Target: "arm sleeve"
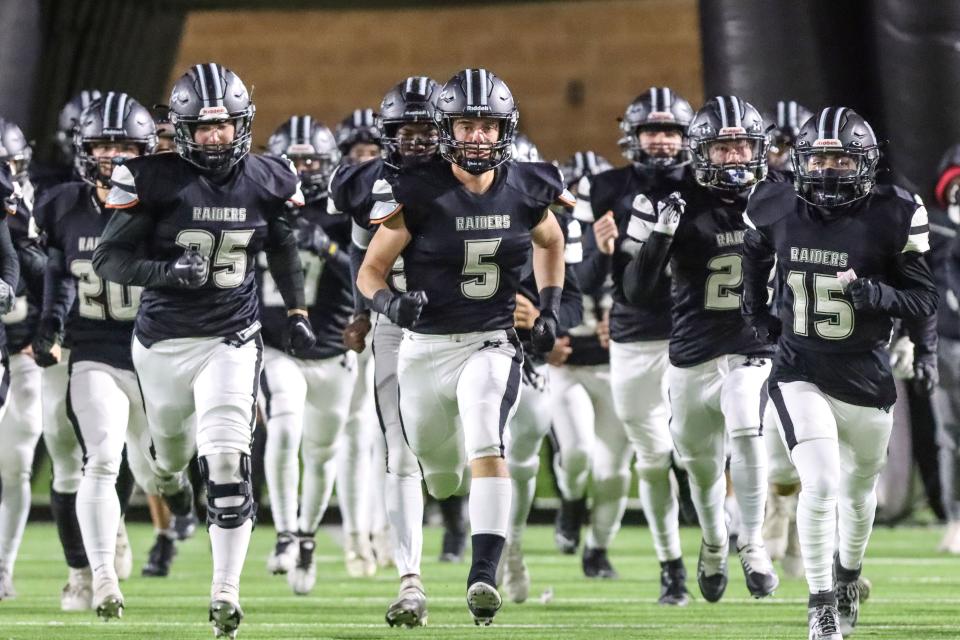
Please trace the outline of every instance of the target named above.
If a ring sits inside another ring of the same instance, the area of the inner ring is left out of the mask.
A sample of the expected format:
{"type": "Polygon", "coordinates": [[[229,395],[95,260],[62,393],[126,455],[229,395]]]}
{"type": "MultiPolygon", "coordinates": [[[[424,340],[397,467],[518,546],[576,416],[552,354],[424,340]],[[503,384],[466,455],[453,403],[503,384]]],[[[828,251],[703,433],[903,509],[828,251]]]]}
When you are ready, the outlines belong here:
{"type": "Polygon", "coordinates": [[[560,307],[558,313],[558,329],[560,333],[567,333],[570,329],[579,325],[583,318],[583,310],[582,295],[574,265],[567,263],[565,270],[565,277],[561,295],[560,307]]]}
{"type": "Polygon", "coordinates": [[[16,249],[12,241],[8,225],[4,217],[0,223],[0,276],[14,291],[18,285],[20,278],[20,266],[16,249]]]}
{"type": "Polygon", "coordinates": [[[655,290],[658,280],[668,264],[673,240],[671,236],[656,231],[651,233],[638,252],[625,266],[623,276],[623,285],[624,295],[631,304],[639,304],[655,290]]]}
{"type": "Polygon", "coordinates": [[[767,301],[768,297],[767,286],[770,274],[775,262],[775,250],[764,235],[755,228],[745,230],[742,259],[743,279],[743,291],[741,309],[743,315],[750,317],[769,312],[767,301]]]}
{"type": "Polygon", "coordinates": [[[917,318],[904,319],[903,326],[912,343],[914,344],[914,350],[916,355],[927,354],[937,354],[938,339],[937,322],[938,319],[936,313],[929,316],[917,318]]]}
{"type": "Polygon", "coordinates": [[[302,309],[306,308],[304,288],[304,276],[296,239],[289,220],[284,214],[278,214],[270,217],[268,224],[268,243],[265,249],[268,266],[287,309],[302,309]]]}
{"type": "Polygon", "coordinates": [[[76,297],[76,280],[69,276],[66,265],[65,255],[59,248],[49,247],[47,251],[47,260],[44,275],[43,298],[41,319],[53,319],[58,327],[62,328],[76,297]]]}
{"type": "Polygon", "coordinates": [[[120,210],[115,211],[105,227],[99,244],[94,252],[93,263],[95,272],[104,279],[120,284],[147,287],[171,286],[169,266],[166,262],[142,258],[142,243],[147,240],[154,231],[155,227],[152,217],[141,210],[139,205],[134,205],[130,211],[120,210]]]}
{"type": "Polygon", "coordinates": [[[878,283],[881,291],[880,308],[893,317],[917,320],[936,313],[938,301],[938,294],[931,270],[924,256],[916,251],[906,251],[897,256],[894,268],[893,285],[878,283]]]}
{"type": "Polygon", "coordinates": [[[36,238],[26,237],[16,242],[17,249],[20,262],[20,277],[29,296],[35,296],[35,300],[41,299],[44,288],[47,255],[40,246],[36,238]]]}

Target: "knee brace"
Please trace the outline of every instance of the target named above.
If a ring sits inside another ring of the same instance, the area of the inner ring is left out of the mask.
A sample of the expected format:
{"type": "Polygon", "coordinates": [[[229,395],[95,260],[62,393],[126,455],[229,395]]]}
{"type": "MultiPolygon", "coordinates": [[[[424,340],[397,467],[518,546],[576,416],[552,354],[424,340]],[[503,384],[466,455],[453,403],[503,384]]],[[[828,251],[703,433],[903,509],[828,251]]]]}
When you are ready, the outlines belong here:
{"type": "Polygon", "coordinates": [[[248,454],[232,453],[198,457],[201,476],[206,484],[207,492],[207,526],[216,525],[225,529],[239,528],[248,520],[256,522],[257,505],[253,498],[251,464],[250,458],[248,454]],[[217,504],[219,502],[232,504],[217,504]]]}

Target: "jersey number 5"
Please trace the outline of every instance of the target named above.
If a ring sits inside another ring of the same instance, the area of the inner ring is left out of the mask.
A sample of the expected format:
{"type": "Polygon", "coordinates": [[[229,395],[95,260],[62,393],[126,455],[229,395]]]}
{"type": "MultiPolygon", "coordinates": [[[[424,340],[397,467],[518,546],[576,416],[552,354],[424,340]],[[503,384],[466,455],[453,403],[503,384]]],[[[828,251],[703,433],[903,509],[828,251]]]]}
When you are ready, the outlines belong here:
{"type": "Polygon", "coordinates": [[[468,299],[481,300],[489,299],[495,295],[498,289],[500,277],[500,268],[496,263],[484,262],[484,258],[491,258],[497,253],[501,238],[485,240],[465,240],[465,260],[462,275],[474,277],[461,283],[460,287],[463,295],[468,299]]]}
{"type": "Polygon", "coordinates": [[[226,289],[238,287],[244,282],[247,270],[247,248],[254,234],[254,230],[223,230],[218,244],[212,232],[204,230],[190,229],[181,231],[177,236],[176,244],[184,248],[192,247],[212,261],[212,282],[219,288],[226,289]]]}

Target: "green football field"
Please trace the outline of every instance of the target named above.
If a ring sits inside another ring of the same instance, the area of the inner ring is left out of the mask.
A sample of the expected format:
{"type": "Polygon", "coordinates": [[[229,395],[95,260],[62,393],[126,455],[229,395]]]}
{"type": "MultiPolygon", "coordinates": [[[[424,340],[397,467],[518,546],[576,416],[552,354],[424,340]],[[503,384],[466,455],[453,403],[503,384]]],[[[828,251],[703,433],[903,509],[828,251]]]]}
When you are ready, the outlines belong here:
{"type": "MultiPolygon", "coordinates": [[[[439,529],[427,530],[424,570],[430,604],[429,626],[423,630],[388,629],[382,621],[386,605],[395,592],[396,579],[392,568],[371,579],[347,579],[340,550],[330,530],[318,535],[318,583],[312,597],[292,596],[283,578],[267,575],[264,562],[274,538],[269,525],[256,529],[243,580],[242,601],[246,615],[238,638],[376,638],[413,637],[438,638],[643,638],[716,640],[805,638],[805,583],[784,578],[775,598],[757,602],[748,597],[738,563],[731,566],[731,585],[722,603],[711,605],[698,598],[684,610],[657,607],[658,571],[646,530],[630,526],[621,532],[610,555],[622,578],[613,582],[583,579],[578,558],[554,552],[550,528],[531,527],[526,546],[533,582],[531,600],[522,605],[506,603],[491,628],[475,628],[464,604],[466,565],[438,564],[439,529]]],[[[169,579],[139,578],[139,569],[151,540],[147,525],[130,525],[135,554],[134,578],[122,584],[128,607],[122,620],[103,623],[92,613],[60,613],[58,595],[67,574],[52,524],[29,525],[15,574],[18,599],[0,602],[0,639],[19,639],[212,638],[206,615],[211,563],[204,531],[182,546],[169,579]]],[[[877,529],[873,537],[864,573],[873,583],[872,599],[863,606],[857,638],[960,639],[960,559],[934,553],[940,531],[932,528],[877,529]]],[[[698,544],[697,530],[683,530],[689,572],[693,573],[698,544]]]]}

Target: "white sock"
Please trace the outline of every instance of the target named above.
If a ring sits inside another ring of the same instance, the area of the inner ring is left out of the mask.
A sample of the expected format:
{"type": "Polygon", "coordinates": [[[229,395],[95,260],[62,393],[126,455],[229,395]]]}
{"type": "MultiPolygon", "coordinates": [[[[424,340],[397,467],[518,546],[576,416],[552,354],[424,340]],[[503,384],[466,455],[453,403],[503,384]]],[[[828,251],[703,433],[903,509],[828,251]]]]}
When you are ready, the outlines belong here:
{"type": "Polygon", "coordinates": [[[229,600],[231,596],[239,602],[240,577],[250,541],[253,525],[252,520],[247,520],[239,527],[227,529],[216,525],[210,525],[209,532],[212,547],[213,565],[213,588],[216,590],[211,597],[226,596],[229,600]]]}
{"type": "Polygon", "coordinates": [[[381,532],[388,529],[387,510],[385,499],[386,469],[386,452],[383,437],[373,437],[370,451],[371,459],[368,494],[370,498],[369,504],[370,508],[370,532],[381,532]]]}
{"type": "Polygon", "coordinates": [[[509,463],[512,489],[511,493],[512,499],[509,530],[507,538],[512,543],[518,544],[522,537],[533,502],[536,486],[536,475],[539,468],[539,459],[535,458],[526,464],[509,463]]]}
{"type": "Polygon", "coordinates": [[[840,468],[838,443],[834,440],[824,438],[798,443],[792,451],[792,459],[800,475],[802,488],[799,496],[797,514],[797,525],[807,582],[811,594],[833,589],[832,567],[837,523],[837,505],[838,477],[840,468]]]}
{"type": "Polygon", "coordinates": [[[293,424],[295,416],[291,414],[283,414],[269,419],[267,427],[267,439],[264,458],[264,470],[269,494],[271,511],[276,532],[294,532],[297,526],[298,491],[300,479],[300,464],[299,455],[301,430],[293,424]]]}
{"type": "Polygon", "coordinates": [[[854,570],[861,566],[869,538],[872,532],[877,503],[876,488],[878,474],[867,477],[854,476],[845,474],[840,492],[838,515],[839,543],[838,550],[840,563],[844,568],[854,570]]]}
{"type": "Polygon", "coordinates": [[[505,538],[509,522],[512,497],[512,487],[510,478],[490,477],[473,478],[470,485],[469,505],[468,509],[472,535],[483,534],[490,534],[500,536],[505,538]]]}
{"type": "Polygon", "coordinates": [[[366,416],[366,412],[361,412],[361,416],[352,415],[340,437],[340,442],[337,447],[336,464],[336,488],[338,504],[341,515],[344,534],[370,534],[370,500],[368,494],[371,488],[369,482],[371,471],[370,440],[364,432],[365,428],[362,417],[366,416]]]}
{"type": "Polygon", "coordinates": [[[394,559],[400,576],[412,574],[420,575],[423,540],[423,523],[424,501],[422,490],[422,478],[414,476],[399,476],[387,472],[385,484],[385,499],[394,549],[394,559]]]}
{"type": "Polygon", "coordinates": [[[591,513],[591,520],[587,534],[586,547],[605,549],[609,547],[620,528],[622,519],[626,508],[627,496],[631,475],[625,474],[598,480],[595,477],[592,489],[593,493],[593,503],[591,513]]]}
{"type": "Polygon", "coordinates": [[[335,458],[331,457],[324,462],[318,464],[313,461],[313,454],[309,450],[308,444],[304,442],[303,457],[302,495],[298,525],[300,531],[313,532],[318,528],[328,506],[334,486],[334,481],[336,473],[336,465],[335,458]]]}
{"type": "Polygon", "coordinates": [[[76,511],[86,553],[91,569],[96,572],[108,566],[113,571],[117,536],[120,523],[121,511],[116,489],[116,477],[111,477],[85,475],[81,480],[76,500],[76,511]]]}
{"type": "Polygon", "coordinates": [[[30,508],[31,496],[29,473],[12,476],[3,476],[0,482],[2,489],[0,496],[0,560],[12,574],[30,508]]]}
{"type": "Polygon", "coordinates": [[[654,547],[659,562],[681,558],[681,549],[679,529],[679,507],[669,467],[665,469],[652,469],[642,472],[639,481],[639,495],[642,507],[652,535],[654,547]]]}
{"type": "Polygon", "coordinates": [[[765,443],[759,435],[739,436],[730,438],[731,450],[730,473],[740,517],[740,525],[738,542],[740,546],[753,543],[763,544],[762,531],[767,489],[767,453],[765,443]]]}
{"type": "Polygon", "coordinates": [[[727,544],[727,531],[725,521],[724,501],[725,495],[725,478],[722,473],[708,486],[702,487],[697,483],[696,476],[692,473],[688,473],[692,501],[695,507],[700,525],[703,541],[712,546],[722,546],[727,544]]]}

